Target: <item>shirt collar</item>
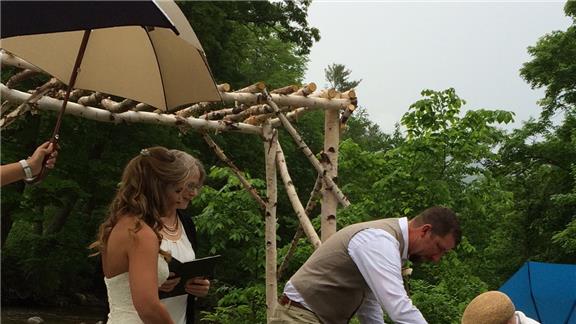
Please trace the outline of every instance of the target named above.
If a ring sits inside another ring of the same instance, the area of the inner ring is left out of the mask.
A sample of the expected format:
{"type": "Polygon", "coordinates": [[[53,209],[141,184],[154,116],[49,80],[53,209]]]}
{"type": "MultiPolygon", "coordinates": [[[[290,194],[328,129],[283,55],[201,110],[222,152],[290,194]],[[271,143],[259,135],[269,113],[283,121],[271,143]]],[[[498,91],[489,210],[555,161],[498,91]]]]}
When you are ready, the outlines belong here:
{"type": "Polygon", "coordinates": [[[399,218],[399,226],[401,230],[403,239],[404,239],[404,247],[402,253],[402,260],[407,260],[408,258],[408,221],[407,217],[402,217],[404,218],[399,218]]]}

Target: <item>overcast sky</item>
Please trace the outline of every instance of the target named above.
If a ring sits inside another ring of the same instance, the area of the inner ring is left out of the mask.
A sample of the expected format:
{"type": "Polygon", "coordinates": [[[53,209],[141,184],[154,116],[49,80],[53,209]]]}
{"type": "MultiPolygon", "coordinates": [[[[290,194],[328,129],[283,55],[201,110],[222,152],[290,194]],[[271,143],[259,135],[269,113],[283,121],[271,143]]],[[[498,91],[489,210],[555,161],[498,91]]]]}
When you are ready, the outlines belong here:
{"type": "Polygon", "coordinates": [[[346,65],[352,72],[351,80],[363,79],[361,84],[356,88],[360,105],[366,108],[371,119],[382,127],[383,131],[390,133],[411,104],[419,99],[421,90],[427,88],[439,91],[454,86],[457,94],[467,102],[466,109],[502,109],[516,112],[516,121],[508,129],[518,127],[531,116],[539,117],[540,109],[535,102],[544,95],[542,90],[534,90],[518,75],[522,64],[530,59],[526,47],[534,45],[541,36],[554,30],[566,30],[572,21],[564,15],[563,7],[565,2],[554,1],[522,2],[453,1],[449,2],[422,1],[418,2],[362,1],[347,2],[314,0],[309,9],[309,24],[320,30],[321,40],[312,47],[305,82],[315,82],[320,87],[326,86],[324,70],[329,64],[338,63],[346,65]]]}

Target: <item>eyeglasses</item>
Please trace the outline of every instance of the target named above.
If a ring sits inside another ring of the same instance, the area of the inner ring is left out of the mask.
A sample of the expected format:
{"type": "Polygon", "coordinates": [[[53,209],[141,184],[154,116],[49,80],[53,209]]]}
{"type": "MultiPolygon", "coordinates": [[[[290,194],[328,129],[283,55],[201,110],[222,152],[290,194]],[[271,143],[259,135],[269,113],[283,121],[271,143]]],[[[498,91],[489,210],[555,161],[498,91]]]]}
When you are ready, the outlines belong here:
{"type": "Polygon", "coordinates": [[[202,187],[202,184],[198,184],[191,182],[190,182],[183,186],[178,186],[176,190],[176,193],[180,193],[184,190],[186,190],[190,193],[194,192],[195,193],[201,192],[200,191],[202,187]]]}

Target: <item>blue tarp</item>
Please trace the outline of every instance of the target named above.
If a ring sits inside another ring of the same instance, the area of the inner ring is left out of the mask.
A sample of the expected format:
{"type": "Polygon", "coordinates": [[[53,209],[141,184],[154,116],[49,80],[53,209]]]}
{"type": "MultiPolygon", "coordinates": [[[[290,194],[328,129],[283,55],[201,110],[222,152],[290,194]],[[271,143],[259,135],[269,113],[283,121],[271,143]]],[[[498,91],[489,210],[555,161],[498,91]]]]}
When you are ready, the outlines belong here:
{"type": "Polygon", "coordinates": [[[539,262],[527,262],[506,282],[500,287],[500,291],[507,294],[515,304],[516,309],[524,312],[527,316],[536,320],[543,324],[576,324],[576,265],[543,263],[539,262]]]}

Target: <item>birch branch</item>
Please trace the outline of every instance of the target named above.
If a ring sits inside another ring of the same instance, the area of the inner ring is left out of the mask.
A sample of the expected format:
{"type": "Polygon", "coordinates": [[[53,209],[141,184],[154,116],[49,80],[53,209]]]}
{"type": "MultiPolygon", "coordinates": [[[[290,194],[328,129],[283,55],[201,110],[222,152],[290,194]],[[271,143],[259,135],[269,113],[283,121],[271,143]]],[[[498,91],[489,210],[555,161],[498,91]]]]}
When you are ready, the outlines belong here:
{"type": "Polygon", "coordinates": [[[226,164],[235,174],[238,178],[243,186],[254,199],[258,204],[261,209],[266,210],[266,204],[257,192],[255,188],[248,182],[239,169],[225,154],[223,150],[219,147],[209,135],[205,133],[201,134],[208,145],[214,152],[220,160],[226,164]]]}
{"type": "Polygon", "coordinates": [[[291,202],[295,212],[305,233],[315,249],[317,249],[321,244],[320,238],[314,229],[308,216],[298,197],[297,193],[288,171],[284,155],[280,143],[277,143],[277,166],[286,189],[288,197],[291,202]]]}

